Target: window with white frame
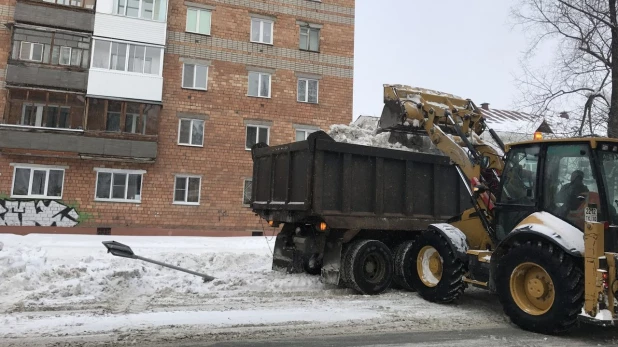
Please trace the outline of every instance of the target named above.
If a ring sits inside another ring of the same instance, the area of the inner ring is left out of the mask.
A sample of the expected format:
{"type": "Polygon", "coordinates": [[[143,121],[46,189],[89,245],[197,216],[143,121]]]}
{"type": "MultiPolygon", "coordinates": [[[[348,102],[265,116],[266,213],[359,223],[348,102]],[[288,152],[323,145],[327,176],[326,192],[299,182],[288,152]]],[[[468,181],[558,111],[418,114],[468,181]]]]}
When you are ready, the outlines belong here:
{"type": "Polygon", "coordinates": [[[114,8],[113,13],[117,15],[158,21],[166,21],[167,4],[167,0],[114,0],[114,8]]]}
{"type": "Polygon", "coordinates": [[[268,73],[250,71],[248,75],[248,96],[261,97],[270,98],[271,94],[270,90],[271,88],[271,75],[268,73]]]}
{"type": "Polygon", "coordinates": [[[64,170],[63,168],[36,166],[24,166],[18,165],[14,169],[12,192],[11,196],[17,198],[32,198],[61,199],[63,190],[64,170]]]}
{"type": "Polygon", "coordinates": [[[94,45],[92,63],[93,68],[113,70],[144,74],[151,74],[161,76],[161,68],[163,48],[159,47],[125,43],[125,42],[114,41],[99,39],[94,39],[94,45]]]}
{"type": "Polygon", "coordinates": [[[184,63],[183,66],[182,87],[192,89],[207,90],[208,66],[196,64],[192,64],[184,63]]]}
{"type": "Polygon", "coordinates": [[[246,125],[246,150],[250,150],[252,146],[256,144],[261,142],[269,144],[269,127],[261,125],[246,125]]]}
{"type": "Polygon", "coordinates": [[[19,59],[22,60],[33,61],[38,62],[42,62],[43,58],[43,44],[39,43],[35,43],[22,41],[20,47],[19,59]]]}
{"type": "Polygon", "coordinates": [[[210,35],[211,31],[211,17],[212,13],[210,10],[194,8],[187,8],[186,31],[188,32],[201,34],[206,35],[210,35]]]}
{"type": "Polygon", "coordinates": [[[273,22],[274,21],[260,18],[251,18],[251,42],[270,44],[274,43],[273,42],[273,22]]]}
{"type": "Polygon", "coordinates": [[[295,141],[302,141],[306,140],[308,136],[312,133],[316,131],[317,130],[309,129],[296,129],[295,132],[295,141]]]}
{"type": "Polygon", "coordinates": [[[97,174],[95,200],[102,201],[129,202],[133,202],[137,203],[141,202],[142,180],[144,171],[124,170],[101,169],[97,169],[97,174]]]}
{"type": "Polygon", "coordinates": [[[300,26],[300,32],[299,49],[304,50],[315,51],[315,52],[319,51],[320,29],[307,26],[300,26]]]}
{"type": "Polygon", "coordinates": [[[180,119],[179,126],[178,145],[199,146],[203,146],[204,132],[204,120],[196,119],[180,119]]]}
{"type": "Polygon", "coordinates": [[[201,176],[183,175],[176,175],[175,178],[174,199],[174,203],[178,204],[199,205],[200,198],[201,182],[201,176]]]}
{"type": "Polygon", "coordinates": [[[251,202],[252,198],[252,179],[244,179],[243,190],[243,204],[248,206],[251,202]]]}
{"type": "Polygon", "coordinates": [[[318,88],[319,84],[318,80],[303,78],[298,78],[298,86],[297,101],[301,102],[312,103],[318,103],[318,88]]]}

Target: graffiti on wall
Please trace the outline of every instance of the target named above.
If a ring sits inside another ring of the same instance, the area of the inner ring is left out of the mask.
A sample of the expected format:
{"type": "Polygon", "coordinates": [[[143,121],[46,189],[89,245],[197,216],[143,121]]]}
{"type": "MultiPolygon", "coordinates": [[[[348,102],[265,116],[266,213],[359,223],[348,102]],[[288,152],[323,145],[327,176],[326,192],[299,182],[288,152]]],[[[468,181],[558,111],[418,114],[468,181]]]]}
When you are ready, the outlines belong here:
{"type": "Polygon", "coordinates": [[[49,226],[72,227],[78,224],[79,215],[73,207],[68,206],[61,202],[52,200],[0,200],[0,226],[49,226]]]}

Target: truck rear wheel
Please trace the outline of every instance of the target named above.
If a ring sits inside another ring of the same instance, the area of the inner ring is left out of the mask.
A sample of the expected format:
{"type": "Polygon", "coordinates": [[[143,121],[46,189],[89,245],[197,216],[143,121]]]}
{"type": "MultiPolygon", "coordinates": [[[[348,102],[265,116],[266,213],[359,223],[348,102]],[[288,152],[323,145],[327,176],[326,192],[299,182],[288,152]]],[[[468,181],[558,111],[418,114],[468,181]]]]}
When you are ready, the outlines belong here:
{"type": "Polygon", "coordinates": [[[393,278],[393,257],[389,248],[382,242],[375,240],[358,240],[350,245],[346,253],[344,261],[344,277],[348,286],[363,294],[372,295],[378,294],[389,288],[393,278]]]}
{"type": "Polygon", "coordinates": [[[463,262],[455,256],[453,250],[444,236],[436,232],[430,231],[425,231],[415,240],[413,245],[403,261],[403,273],[409,273],[410,283],[424,299],[432,302],[445,303],[451,302],[457,299],[464,291],[465,285],[463,281],[464,269],[463,262]]]}
{"type": "Polygon", "coordinates": [[[410,258],[409,254],[414,244],[414,241],[405,241],[396,247],[394,254],[394,273],[393,282],[398,286],[403,289],[410,291],[415,291],[414,284],[412,279],[415,274],[410,264],[410,258]]]}
{"type": "Polygon", "coordinates": [[[305,257],[304,261],[303,262],[303,267],[305,272],[311,275],[317,275],[321,274],[322,264],[322,260],[319,254],[316,253],[305,257]]]}
{"type": "Polygon", "coordinates": [[[515,324],[523,329],[544,334],[553,334],[563,332],[568,330],[576,325],[578,315],[582,310],[584,286],[582,269],[575,263],[575,259],[556,246],[544,242],[529,242],[515,246],[499,260],[496,272],[496,287],[499,298],[505,312],[515,324]]]}

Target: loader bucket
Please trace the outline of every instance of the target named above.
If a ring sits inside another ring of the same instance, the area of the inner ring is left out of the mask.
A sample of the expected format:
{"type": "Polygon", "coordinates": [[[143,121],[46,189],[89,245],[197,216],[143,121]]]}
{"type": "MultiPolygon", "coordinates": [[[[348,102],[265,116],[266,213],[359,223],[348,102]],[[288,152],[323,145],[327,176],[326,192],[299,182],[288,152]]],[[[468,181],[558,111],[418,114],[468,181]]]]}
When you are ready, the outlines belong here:
{"type": "Polygon", "coordinates": [[[387,102],[384,107],[379,121],[378,126],[380,130],[386,130],[390,129],[394,127],[403,125],[405,117],[401,112],[400,106],[394,102],[387,102]]]}

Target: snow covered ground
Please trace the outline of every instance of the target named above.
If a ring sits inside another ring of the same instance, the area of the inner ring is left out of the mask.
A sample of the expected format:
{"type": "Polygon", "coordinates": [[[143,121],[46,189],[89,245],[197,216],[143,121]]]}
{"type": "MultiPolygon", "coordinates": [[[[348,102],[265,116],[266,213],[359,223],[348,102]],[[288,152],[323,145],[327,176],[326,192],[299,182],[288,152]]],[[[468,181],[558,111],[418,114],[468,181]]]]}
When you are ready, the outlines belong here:
{"type": "Polygon", "coordinates": [[[271,270],[271,250],[275,239],[260,237],[228,238],[187,237],[134,237],[79,235],[44,235],[34,234],[23,236],[0,234],[3,247],[0,253],[0,326],[0,345],[33,346],[41,343],[93,341],[104,343],[144,343],[156,341],[179,341],[200,338],[212,341],[293,336],[310,336],[318,331],[323,335],[392,331],[464,329],[495,326],[506,322],[496,298],[480,290],[469,290],[463,299],[453,305],[439,305],[426,302],[415,293],[393,290],[378,296],[361,296],[349,290],[322,284],[318,276],[299,274],[290,275],[271,270]],[[136,254],[203,272],[217,278],[206,284],[198,277],[135,260],[115,257],[107,253],[100,241],[115,240],[130,245],[136,254]]]}

